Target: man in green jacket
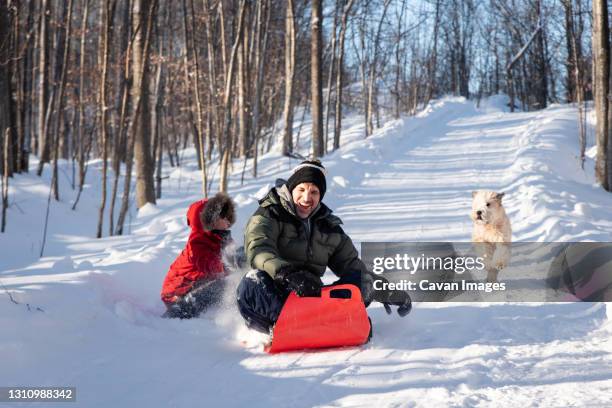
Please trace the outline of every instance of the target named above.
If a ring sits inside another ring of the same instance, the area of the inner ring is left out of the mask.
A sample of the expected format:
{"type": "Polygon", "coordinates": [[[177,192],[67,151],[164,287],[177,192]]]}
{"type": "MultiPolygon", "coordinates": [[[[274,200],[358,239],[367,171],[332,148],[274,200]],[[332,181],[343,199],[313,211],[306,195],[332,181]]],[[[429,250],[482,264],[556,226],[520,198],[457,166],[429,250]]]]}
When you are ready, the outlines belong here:
{"type": "Polygon", "coordinates": [[[325,169],[319,161],[304,161],[294,169],[293,173],[286,183],[272,189],[259,203],[259,207],[248,222],[245,233],[245,249],[248,264],[254,269],[241,280],[237,290],[239,310],[249,327],[266,333],[271,331],[290,292],[295,291],[298,296],[320,296],[322,284],[321,278],[328,267],[340,278],[333,285],[352,284],[361,289],[362,297],[366,307],[373,300],[384,302],[386,309],[390,303],[399,306],[398,313],[404,317],[411,309],[410,297],[404,292],[381,292],[373,290],[373,280],[386,280],[369,272],[363,262],[359,259],[357,251],[351,240],[341,227],[342,221],[321,201],[326,191],[325,169]]]}

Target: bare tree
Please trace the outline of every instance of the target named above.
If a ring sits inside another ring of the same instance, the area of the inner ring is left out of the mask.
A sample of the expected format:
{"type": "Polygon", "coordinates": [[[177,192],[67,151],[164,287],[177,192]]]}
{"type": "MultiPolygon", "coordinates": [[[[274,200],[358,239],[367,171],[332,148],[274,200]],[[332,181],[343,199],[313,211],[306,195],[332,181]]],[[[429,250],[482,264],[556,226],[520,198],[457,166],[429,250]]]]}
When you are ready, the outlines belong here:
{"type": "MultiPolygon", "coordinates": [[[[148,55],[148,51],[151,34],[153,15],[155,13],[156,1],[148,4],[150,10],[144,10],[138,5],[132,5],[131,13],[132,31],[132,38],[130,50],[131,66],[131,95],[133,111],[127,129],[126,174],[124,180],[122,201],[116,228],[116,235],[123,235],[125,220],[129,210],[129,201],[131,186],[132,169],[137,151],[138,139],[141,139],[140,153],[146,154],[151,161],[148,134],[144,138],[145,146],[142,146],[142,137],[143,127],[150,123],[148,117],[140,112],[146,109],[147,103],[142,100],[148,97],[145,89],[144,93],[141,88],[147,88],[144,84],[146,77],[146,68],[143,58],[148,55]],[[141,15],[144,11],[146,18],[141,15]],[[145,31],[144,36],[141,30],[145,31]]],[[[154,193],[152,165],[141,158],[141,162],[137,162],[137,198],[139,183],[146,184],[140,188],[145,198],[152,194],[154,203],[154,193]],[[143,172],[148,169],[149,173],[146,181],[143,172]]]]}
{"type": "Polygon", "coordinates": [[[534,6],[533,20],[540,28],[539,35],[536,37],[534,57],[536,77],[536,101],[538,110],[547,107],[548,95],[548,74],[546,60],[545,37],[545,32],[542,20],[542,0],[536,0],[534,6]]]}
{"type": "Polygon", "coordinates": [[[11,175],[13,170],[12,155],[10,151],[4,149],[5,145],[11,146],[10,140],[13,126],[12,115],[11,75],[9,64],[4,62],[10,61],[12,53],[10,42],[6,40],[11,37],[9,12],[6,1],[0,4],[0,40],[0,70],[0,148],[2,148],[2,154],[0,154],[0,174],[4,175],[5,173],[11,175]]]}
{"type": "MultiPolygon", "coordinates": [[[[249,38],[246,34],[248,30],[244,30],[244,34],[237,53],[238,61],[237,74],[238,78],[237,83],[238,104],[237,108],[238,112],[237,118],[238,124],[238,132],[237,139],[239,155],[243,157],[247,157],[248,143],[248,137],[250,125],[250,119],[248,103],[249,98],[248,93],[247,80],[249,60],[248,46],[249,42],[249,38]]],[[[246,3],[247,13],[249,8],[250,3],[246,3]]]]}
{"type": "Polygon", "coordinates": [[[474,24],[476,4],[473,0],[467,0],[463,1],[453,0],[446,9],[450,14],[448,18],[448,28],[447,35],[449,39],[447,46],[450,47],[452,80],[454,82],[453,93],[469,98],[470,62],[472,55],[472,48],[474,32],[474,24]]]}
{"type": "MultiPolygon", "coordinates": [[[[53,163],[52,186],[55,201],[59,201],[58,170],[59,147],[61,118],[64,107],[64,94],[66,85],[69,55],[70,57],[70,42],[72,31],[72,18],[73,0],[69,0],[67,7],[66,25],[64,38],[64,42],[62,48],[63,55],[60,68],[58,70],[60,74],[57,96],[57,117],[55,121],[55,128],[52,136],[53,148],[53,163]]],[[[56,65],[61,62],[56,61],[56,65]]]]}
{"type": "Polygon", "coordinates": [[[433,97],[437,90],[436,87],[437,55],[438,51],[438,38],[440,23],[440,6],[441,8],[440,0],[436,0],[435,5],[435,14],[433,26],[433,33],[432,48],[431,55],[428,62],[428,77],[426,94],[424,104],[427,104],[433,97]]]}
{"type": "Polygon", "coordinates": [[[230,131],[231,121],[231,108],[232,98],[231,93],[234,75],[235,61],[240,43],[241,43],[244,29],[244,17],[246,9],[246,0],[242,0],[240,4],[236,35],[226,73],[226,83],[224,97],[224,106],[225,114],[224,127],[221,140],[224,145],[219,147],[221,154],[221,170],[219,188],[221,192],[227,192],[227,187],[229,164],[231,156],[231,135],[230,131]]]}
{"type": "MultiPolygon", "coordinates": [[[[11,93],[11,77],[10,66],[8,63],[11,59],[13,52],[10,39],[12,36],[10,28],[8,7],[5,1],[0,4],[0,40],[0,71],[0,147],[3,151],[0,155],[0,177],[6,175],[12,176],[14,164],[12,158],[11,143],[13,124],[13,108],[12,104],[13,100],[11,93]]],[[[3,208],[3,224],[4,222],[4,206],[3,208]]],[[[8,178],[5,183],[8,185],[8,178]]],[[[4,232],[4,223],[2,229],[4,232]]]]}
{"type": "Polygon", "coordinates": [[[85,120],[85,102],[84,98],[85,94],[82,90],[85,88],[85,68],[86,46],[86,36],[88,24],[89,12],[89,6],[90,0],[85,0],[84,8],[81,21],[80,47],[79,58],[78,111],[78,131],[77,148],[79,175],[79,180],[77,194],[71,210],[75,210],[83,190],[87,170],[86,163],[92,143],[91,140],[86,144],[84,136],[85,120]]]}
{"type": "Polygon", "coordinates": [[[108,101],[107,88],[110,40],[111,30],[111,21],[113,17],[115,4],[114,0],[110,2],[106,0],[101,0],[101,30],[102,34],[101,38],[100,55],[100,59],[102,64],[101,73],[101,81],[99,93],[99,112],[100,136],[102,147],[102,192],[101,201],[99,209],[97,230],[96,237],[101,239],[102,235],[103,222],[107,196],[108,149],[107,119],[108,115],[108,101]]]}
{"type": "Polygon", "coordinates": [[[336,52],[337,42],[337,31],[339,15],[339,0],[336,0],[336,5],[334,15],[334,19],[332,31],[331,47],[329,67],[327,82],[327,90],[325,106],[326,111],[325,114],[325,120],[324,131],[325,135],[324,142],[324,149],[326,154],[328,150],[329,121],[331,106],[332,84],[333,84],[334,72],[337,62],[336,52]]]}
{"type": "Polygon", "coordinates": [[[336,97],[335,118],[334,135],[333,150],[339,149],[340,144],[341,129],[342,119],[342,106],[343,84],[344,55],[345,49],[345,41],[348,22],[348,18],[355,0],[348,0],[343,8],[341,22],[341,26],[339,36],[339,41],[337,62],[336,85],[336,97]]]}
{"type": "Polygon", "coordinates": [[[214,42],[214,36],[212,16],[212,8],[209,3],[209,0],[206,0],[205,5],[205,18],[204,18],[206,34],[208,74],[208,96],[207,100],[208,104],[207,125],[206,143],[208,147],[207,154],[207,159],[211,158],[213,148],[212,143],[214,139],[212,136],[213,132],[217,136],[221,134],[221,121],[218,106],[218,98],[217,91],[218,83],[216,63],[218,56],[214,42]]]}
{"type": "Polygon", "coordinates": [[[538,25],[527,42],[519,51],[510,61],[506,67],[506,70],[508,85],[510,100],[510,109],[512,113],[514,110],[514,95],[513,72],[513,68],[516,63],[520,61],[529,47],[534,41],[540,32],[542,26],[538,25]]]}
{"type": "MultiPolygon", "coordinates": [[[[375,109],[378,114],[378,104],[377,98],[378,90],[377,82],[378,76],[378,68],[382,63],[380,60],[380,44],[383,26],[391,1],[392,0],[385,0],[383,4],[383,9],[375,34],[373,47],[374,53],[369,65],[367,98],[366,119],[366,137],[372,134],[374,130],[373,123],[373,116],[375,109]]],[[[378,126],[378,115],[377,116],[377,128],[378,126]]]]}
{"type": "Polygon", "coordinates": [[[610,175],[609,136],[610,129],[609,122],[610,110],[608,98],[610,77],[610,47],[608,17],[608,8],[606,0],[593,0],[593,56],[595,96],[596,128],[596,135],[597,153],[595,166],[596,178],[599,184],[607,191],[612,191],[612,185],[610,182],[610,175]]]}
{"type": "Polygon", "coordinates": [[[0,43],[0,147],[1,151],[0,156],[0,178],[2,185],[0,192],[2,199],[2,219],[0,222],[0,232],[4,232],[6,225],[6,210],[8,206],[8,189],[9,177],[12,170],[12,166],[10,162],[11,154],[10,150],[12,121],[11,112],[11,82],[10,78],[9,65],[4,62],[9,60],[12,53],[11,47],[6,39],[10,37],[10,28],[7,3],[3,1],[0,5],[0,38],[4,39],[4,44],[0,43]]]}
{"type": "Polygon", "coordinates": [[[17,55],[14,59],[14,64],[13,75],[16,76],[16,104],[15,127],[17,139],[17,143],[15,155],[15,169],[19,172],[25,172],[29,171],[29,142],[32,138],[32,106],[31,99],[34,77],[33,70],[34,48],[35,48],[33,39],[36,31],[34,21],[34,2],[27,2],[29,3],[16,8],[16,14],[14,20],[14,45],[13,50],[15,54],[20,46],[23,48],[23,54],[17,55]],[[20,17],[25,12],[25,26],[20,25],[20,17]]]}
{"type": "Polygon", "coordinates": [[[113,171],[113,182],[111,196],[111,201],[109,207],[109,235],[115,234],[114,215],[120,175],[121,175],[121,159],[128,161],[126,157],[127,146],[127,137],[125,132],[130,99],[131,57],[132,38],[129,34],[130,30],[130,4],[129,3],[123,5],[122,26],[123,34],[126,38],[121,42],[121,51],[123,63],[118,74],[120,104],[119,109],[119,121],[117,127],[112,161],[113,171]]]}
{"type": "Polygon", "coordinates": [[[1,176],[2,184],[1,189],[2,209],[2,213],[0,227],[0,232],[3,233],[5,232],[6,224],[6,211],[8,207],[8,197],[9,175],[9,156],[10,132],[10,128],[6,128],[4,134],[2,151],[3,153],[0,157],[3,163],[3,172],[1,176]]]}
{"type": "Polygon", "coordinates": [[[185,3],[186,0],[183,0],[183,4],[185,23],[184,27],[185,31],[185,41],[189,40],[187,47],[192,49],[195,72],[194,87],[193,91],[195,95],[197,123],[196,129],[197,133],[197,140],[199,163],[202,175],[202,192],[205,197],[207,196],[207,176],[206,161],[203,132],[204,132],[203,113],[203,108],[201,98],[199,77],[200,79],[200,71],[198,47],[195,46],[194,36],[193,32],[195,31],[195,19],[194,15],[195,11],[193,0],[189,0],[191,12],[191,21],[192,35],[188,37],[187,34],[187,13],[185,3]]]}
{"type": "Polygon", "coordinates": [[[282,153],[286,156],[293,151],[293,115],[295,66],[296,60],[296,35],[294,9],[294,0],[286,0],[287,8],[286,7],[285,29],[285,91],[283,116],[284,120],[282,153]]]}
{"type": "Polygon", "coordinates": [[[43,170],[44,164],[48,159],[48,145],[46,142],[46,119],[48,97],[47,94],[48,83],[47,72],[47,44],[49,11],[48,0],[42,0],[40,22],[38,32],[38,99],[38,143],[39,163],[37,171],[37,175],[41,175],[43,170]]]}
{"type": "Polygon", "coordinates": [[[576,102],[578,109],[579,141],[579,155],[582,169],[584,168],[586,145],[586,111],[584,89],[584,68],[582,62],[582,38],[583,28],[581,4],[581,0],[576,0],[576,12],[574,11],[573,2],[570,0],[562,0],[565,11],[565,21],[567,53],[566,68],[567,72],[566,87],[566,98],[568,102],[576,102]],[[575,15],[578,21],[575,23],[575,15]]]}
{"type": "Polygon", "coordinates": [[[261,127],[260,108],[262,104],[262,97],[264,85],[265,66],[266,66],[264,56],[268,48],[268,36],[271,14],[271,1],[267,0],[265,4],[266,15],[262,28],[261,20],[262,6],[262,2],[257,2],[257,21],[258,31],[256,40],[255,63],[257,74],[255,88],[253,116],[253,139],[252,143],[253,165],[253,176],[257,177],[258,144],[261,131],[261,127]]]}
{"type": "Polygon", "coordinates": [[[312,102],[311,106],[312,124],[312,156],[316,158],[324,155],[324,145],[322,99],[322,8],[322,0],[312,0],[311,27],[311,94],[312,102]]]}
{"type": "Polygon", "coordinates": [[[150,43],[150,33],[154,16],[156,12],[157,1],[134,0],[132,4],[132,22],[134,29],[134,41],[132,49],[132,98],[137,101],[140,109],[136,109],[134,119],[135,125],[132,130],[135,135],[134,156],[136,164],[137,177],[136,186],[136,199],[137,207],[140,208],[148,203],[156,204],[153,174],[153,168],[150,144],[150,124],[148,96],[148,67],[150,43]]]}

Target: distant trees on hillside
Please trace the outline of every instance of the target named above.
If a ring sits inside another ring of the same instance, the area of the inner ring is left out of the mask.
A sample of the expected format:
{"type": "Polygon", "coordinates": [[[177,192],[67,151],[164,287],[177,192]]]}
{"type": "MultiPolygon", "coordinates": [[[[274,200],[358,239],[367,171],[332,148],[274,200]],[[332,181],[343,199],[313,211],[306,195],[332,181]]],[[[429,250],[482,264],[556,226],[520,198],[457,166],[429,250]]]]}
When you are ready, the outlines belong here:
{"type": "Polygon", "coordinates": [[[434,98],[448,93],[476,99],[501,92],[512,96],[511,109],[535,110],[557,101],[582,102],[593,94],[590,35],[592,16],[589,10],[607,2],[584,0],[362,0],[123,0],[0,0],[0,135],[2,175],[28,171],[30,154],[39,157],[38,174],[49,164],[53,169],[52,195],[59,200],[57,160],[70,160],[74,165],[71,180],[76,208],[91,159],[101,159],[104,190],[100,203],[98,235],[122,233],[133,183],[137,207],[154,202],[163,194],[161,167],[166,160],[172,167],[181,165],[179,151],[186,146],[195,146],[202,175],[202,194],[207,195],[214,177],[223,191],[234,159],[253,162],[253,176],[257,174],[257,157],[269,150],[278,135],[284,155],[298,153],[319,156],[342,145],[342,114],[353,109],[365,115],[365,137],[372,134],[386,116],[412,115],[434,98]],[[311,111],[314,141],[309,152],[297,152],[300,131],[293,131],[297,108],[311,111]],[[120,179],[124,181],[123,197],[118,197],[120,179]]]}

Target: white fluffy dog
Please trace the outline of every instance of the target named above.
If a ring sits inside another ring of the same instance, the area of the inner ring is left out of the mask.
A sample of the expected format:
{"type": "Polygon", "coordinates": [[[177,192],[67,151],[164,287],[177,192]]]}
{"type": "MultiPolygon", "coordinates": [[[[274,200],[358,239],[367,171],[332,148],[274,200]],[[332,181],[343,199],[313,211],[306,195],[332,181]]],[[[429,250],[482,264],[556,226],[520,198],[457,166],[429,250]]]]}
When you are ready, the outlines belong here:
{"type": "Polygon", "coordinates": [[[511,236],[512,234],[510,222],[506,214],[502,204],[502,199],[505,193],[497,193],[492,191],[480,190],[472,193],[473,200],[472,205],[471,217],[474,222],[474,227],[472,237],[475,249],[479,256],[484,257],[484,262],[487,272],[487,281],[492,282],[496,282],[499,271],[506,267],[509,263],[511,254],[510,250],[511,236]]]}

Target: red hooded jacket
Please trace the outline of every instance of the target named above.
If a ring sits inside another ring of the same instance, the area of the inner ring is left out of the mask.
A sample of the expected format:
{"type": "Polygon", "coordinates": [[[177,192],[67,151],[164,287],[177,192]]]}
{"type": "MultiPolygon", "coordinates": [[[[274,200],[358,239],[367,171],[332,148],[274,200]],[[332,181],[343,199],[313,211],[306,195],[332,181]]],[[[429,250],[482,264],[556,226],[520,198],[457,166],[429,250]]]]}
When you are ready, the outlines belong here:
{"type": "Polygon", "coordinates": [[[221,250],[222,238],[211,231],[203,228],[200,219],[200,214],[208,201],[204,199],[191,204],[187,213],[187,220],[191,230],[185,249],[181,253],[171,265],[163,284],[161,295],[162,300],[167,303],[172,303],[176,301],[176,297],[185,295],[192,289],[195,283],[201,280],[218,278],[227,275],[223,267],[221,250]]]}

